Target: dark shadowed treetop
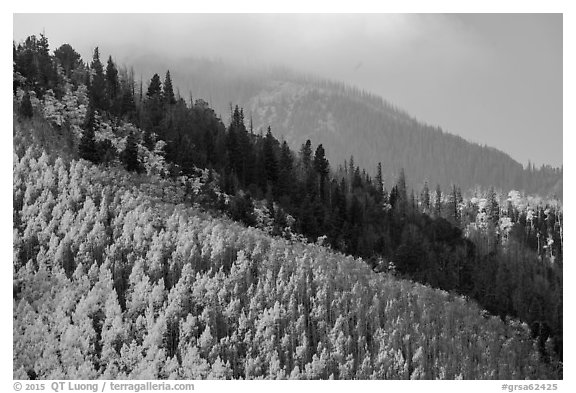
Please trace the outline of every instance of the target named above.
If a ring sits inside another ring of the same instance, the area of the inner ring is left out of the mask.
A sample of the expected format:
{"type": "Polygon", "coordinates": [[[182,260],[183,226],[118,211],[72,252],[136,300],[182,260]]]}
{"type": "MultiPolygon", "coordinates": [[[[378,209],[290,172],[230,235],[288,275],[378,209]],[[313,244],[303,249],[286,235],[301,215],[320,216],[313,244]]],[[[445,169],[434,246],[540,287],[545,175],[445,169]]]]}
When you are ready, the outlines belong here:
{"type": "Polygon", "coordinates": [[[74,50],[71,45],[65,43],[58,48],[54,51],[54,55],[58,60],[64,71],[68,77],[74,69],[80,65],[81,61],[81,55],[74,50]]]}
{"type": "Polygon", "coordinates": [[[159,75],[155,73],[152,78],[150,82],[150,84],[147,91],[147,96],[151,98],[152,97],[158,96],[161,94],[162,90],[161,81],[159,75]]]}
{"type": "Polygon", "coordinates": [[[172,105],[176,103],[172,82],[170,74],[170,73],[169,69],[166,74],[163,89],[163,93],[165,101],[168,105],[172,105]]]}

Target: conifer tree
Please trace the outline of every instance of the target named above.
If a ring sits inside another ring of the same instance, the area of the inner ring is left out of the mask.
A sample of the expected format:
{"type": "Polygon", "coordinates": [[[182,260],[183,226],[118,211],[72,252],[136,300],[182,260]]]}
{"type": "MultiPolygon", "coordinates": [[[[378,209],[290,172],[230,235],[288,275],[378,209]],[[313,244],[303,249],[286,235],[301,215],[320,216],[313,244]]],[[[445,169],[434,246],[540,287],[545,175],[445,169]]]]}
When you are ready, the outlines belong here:
{"type": "Polygon", "coordinates": [[[99,49],[100,48],[96,47],[93,54],[93,59],[91,63],[91,68],[94,74],[92,78],[89,92],[92,103],[95,109],[107,110],[108,106],[106,100],[106,82],[105,78],[102,64],[100,60],[99,49]]]}
{"type": "Polygon", "coordinates": [[[106,94],[108,102],[108,106],[114,114],[118,112],[118,104],[119,86],[118,71],[110,55],[107,63],[106,74],[106,94]]]}
{"type": "Polygon", "coordinates": [[[140,170],[140,164],[138,158],[138,150],[135,137],[131,130],[127,138],[125,150],[123,152],[122,156],[122,160],[127,170],[137,172],[140,170]]]}
{"type": "Polygon", "coordinates": [[[382,170],[382,166],[381,162],[379,162],[377,167],[376,184],[377,195],[378,199],[377,201],[378,203],[382,202],[384,195],[384,186],[382,170]]]}
{"type": "Polygon", "coordinates": [[[325,199],[324,185],[327,177],[329,173],[329,163],[325,156],[325,152],[321,143],[317,148],[315,152],[314,160],[313,165],[315,170],[319,177],[319,192],[321,200],[325,199]]]}
{"type": "Polygon", "coordinates": [[[74,50],[69,44],[65,43],[58,48],[54,51],[54,56],[58,61],[62,68],[66,76],[71,77],[73,71],[81,64],[81,55],[74,50]]]}
{"type": "Polygon", "coordinates": [[[288,196],[291,194],[293,185],[292,171],[293,169],[293,160],[292,153],[286,141],[283,141],[280,152],[279,169],[278,196],[284,196],[282,195],[288,196]]]}
{"type": "Polygon", "coordinates": [[[315,152],[314,160],[313,165],[314,163],[314,168],[319,175],[320,175],[323,180],[328,176],[329,172],[329,163],[325,156],[325,151],[321,143],[317,148],[315,152]]]}
{"type": "Polygon", "coordinates": [[[311,141],[308,139],[302,146],[300,152],[300,157],[303,164],[305,170],[309,170],[310,167],[311,169],[312,161],[312,150],[311,141]]]}
{"type": "Polygon", "coordinates": [[[424,185],[422,193],[422,203],[425,210],[425,212],[429,212],[430,206],[430,192],[427,180],[424,184],[424,185]]]}
{"type": "Polygon", "coordinates": [[[163,110],[162,87],[159,75],[155,73],[151,79],[146,95],[147,97],[144,107],[148,122],[146,129],[149,131],[153,131],[162,136],[160,129],[160,125],[164,116],[163,110]]]}
{"type": "Polygon", "coordinates": [[[81,158],[88,160],[94,163],[99,163],[99,156],[97,148],[95,137],[95,131],[96,125],[94,104],[93,106],[92,102],[89,106],[85,121],[83,127],[83,131],[81,139],[79,145],[79,154],[81,158]]]}
{"type": "Polygon", "coordinates": [[[159,75],[155,73],[151,79],[148,89],[146,94],[148,98],[158,97],[161,95],[162,89],[161,81],[159,75]]]}
{"type": "Polygon", "coordinates": [[[439,184],[437,184],[435,195],[435,203],[434,208],[435,216],[437,217],[441,217],[442,207],[442,194],[441,189],[439,184]]]}
{"type": "Polygon", "coordinates": [[[404,216],[408,211],[409,204],[407,192],[406,179],[404,169],[402,168],[398,179],[396,184],[397,192],[397,196],[398,200],[396,205],[400,216],[404,216]]]}
{"type": "Polygon", "coordinates": [[[494,225],[498,225],[498,223],[500,216],[500,211],[499,205],[494,187],[491,187],[488,193],[487,200],[487,212],[488,216],[491,220],[494,225]]]}
{"type": "Polygon", "coordinates": [[[274,144],[275,140],[271,133],[271,129],[272,128],[268,127],[266,135],[264,139],[263,148],[263,155],[266,177],[267,181],[275,188],[278,177],[278,164],[275,153],[274,148],[274,144]]]}
{"type": "Polygon", "coordinates": [[[452,190],[452,192],[450,196],[450,219],[454,225],[458,226],[460,225],[460,221],[459,202],[458,193],[456,185],[453,185],[452,190]]]}
{"type": "Polygon", "coordinates": [[[313,155],[311,141],[307,140],[301,147],[300,154],[302,183],[303,187],[302,194],[310,194],[314,192],[315,188],[313,183],[314,181],[314,175],[312,165],[313,155]]]}
{"type": "Polygon", "coordinates": [[[169,69],[166,73],[165,79],[163,87],[163,95],[165,103],[169,105],[174,105],[176,102],[170,73],[169,69]]]}
{"type": "Polygon", "coordinates": [[[226,137],[226,143],[228,163],[228,168],[241,177],[243,176],[242,153],[240,138],[241,128],[241,120],[238,105],[233,110],[231,122],[226,137]]]}
{"type": "Polygon", "coordinates": [[[37,53],[37,64],[39,75],[39,80],[40,84],[45,90],[50,89],[55,89],[57,81],[57,76],[55,72],[49,52],[49,43],[47,38],[44,34],[40,34],[40,39],[38,40],[37,53]]]}

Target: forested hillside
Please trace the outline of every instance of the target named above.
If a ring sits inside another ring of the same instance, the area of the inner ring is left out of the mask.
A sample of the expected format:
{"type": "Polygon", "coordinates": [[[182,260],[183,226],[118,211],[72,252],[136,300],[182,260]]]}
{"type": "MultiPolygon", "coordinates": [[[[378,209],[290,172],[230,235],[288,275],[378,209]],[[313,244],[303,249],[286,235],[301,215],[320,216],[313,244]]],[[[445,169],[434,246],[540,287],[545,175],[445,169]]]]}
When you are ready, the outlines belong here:
{"type": "Polygon", "coordinates": [[[64,44],[50,55],[47,39],[41,35],[14,46],[14,341],[18,346],[18,376],[76,375],[134,377],[190,377],[183,362],[188,353],[202,371],[197,377],[235,377],[284,376],[315,378],[525,378],[560,377],[562,372],[562,276],[563,256],[562,205],[557,200],[534,197],[515,191],[503,196],[492,188],[465,199],[459,186],[413,189],[403,169],[392,184],[384,182],[386,169],[380,162],[373,178],[352,159],[333,167],[328,159],[329,150],[308,140],[296,152],[275,137],[270,126],[265,133],[255,133],[242,107],[234,106],[227,126],[200,97],[189,105],[175,90],[169,70],[163,79],[155,73],[144,88],[129,69],[119,68],[110,56],[104,68],[97,47],[90,63],[84,63],[71,46],[64,44]],[[516,359],[503,369],[495,368],[496,348],[480,354],[482,345],[493,345],[516,359]],[[58,287],[70,288],[76,300],[60,305],[58,287]],[[52,332],[50,347],[32,340],[36,331],[52,332]],[[200,281],[217,293],[207,302],[206,293],[189,292],[200,281]],[[273,327],[256,327],[264,312],[273,313],[273,327]],[[45,350],[54,360],[45,365],[32,355],[45,350]],[[339,324],[349,329],[340,342],[339,330],[331,337],[325,337],[339,324]],[[265,350],[253,344],[272,335],[265,350]],[[43,314],[57,310],[61,318],[52,320],[43,314]],[[397,334],[395,328],[404,325],[413,327],[397,334]],[[428,308],[448,308],[428,315],[428,308]],[[112,319],[106,323],[108,299],[112,319]],[[378,311],[364,309],[376,301],[378,311]],[[484,336],[478,344],[469,334],[484,336]],[[485,332],[467,328],[485,325],[485,332]],[[266,367],[279,363],[273,374],[266,367]],[[462,364],[448,367],[455,358],[462,364]],[[109,300],[112,285],[115,299],[109,300]]]}
{"type": "Polygon", "coordinates": [[[87,162],[57,158],[30,146],[23,155],[14,157],[15,205],[19,224],[14,227],[14,378],[52,379],[135,378],[153,379],[254,378],[417,379],[558,378],[555,362],[542,356],[526,325],[485,315],[474,303],[448,293],[374,272],[361,260],[330,251],[323,247],[280,239],[178,203],[165,202],[160,191],[148,193],[157,186],[136,175],[112,168],[103,170],[87,162]]]}
{"type": "Polygon", "coordinates": [[[524,167],[505,153],[493,148],[472,143],[417,120],[379,97],[343,84],[301,74],[282,68],[259,69],[245,65],[229,64],[222,61],[190,58],[177,62],[152,56],[129,58],[130,63],[140,73],[151,76],[158,69],[171,69],[176,86],[180,87],[183,96],[203,97],[225,120],[231,117],[231,102],[243,106],[255,129],[265,130],[269,124],[277,136],[285,139],[295,150],[309,138],[314,145],[321,144],[327,149],[329,161],[341,163],[353,156],[359,166],[373,173],[379,161],[384,167],[384,181],[393,182],[401,168],[405,170],[410,186],[421,187],[426,180],[431,184],[439,184],[445,189],[456,183],[466,192],[478,186],[487,189],[492,186],[506,193],[511,190],[521,190],[527,193],[562,198],[562,169],[543,166],[539,168],[532,166],[524,167]]]}

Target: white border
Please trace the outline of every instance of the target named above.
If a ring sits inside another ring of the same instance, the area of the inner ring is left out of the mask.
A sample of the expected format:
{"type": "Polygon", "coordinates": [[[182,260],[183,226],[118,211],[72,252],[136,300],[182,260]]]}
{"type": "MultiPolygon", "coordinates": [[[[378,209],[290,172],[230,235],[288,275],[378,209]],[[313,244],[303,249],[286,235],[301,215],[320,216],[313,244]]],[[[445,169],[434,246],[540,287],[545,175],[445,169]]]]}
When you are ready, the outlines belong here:
{"type": "MultiPolygon", "coordinates": [[[[574,158],[570,153],[575,141],[572,130],[576,130],[574,119],[574,73],[568,70],[576,70],[574,59],[574,43],[576,19],[573,5],[568,1],[540,1],[506,2],[494,0],[478,1],[474,4],[454,0],[377,2],[361,0],[349,1],[314,2],[302,0],[287,1],[279,4],[261,0],[194,2],[122,2],[107,0],[94,2],[29,0],[13,4],[2,4],[2,27],[5,47],[2,52],[2,118],[12,123],[12,87],[7,75],[11,75],[11,57],[8,46],[12,36],[13,13],[60,12],[144,12],[148,13],[185,12],[274,12],[342,13],[353,12],[416,12],[420,13],[455,12],[497,12],[501,13],[534,12],[545,12],[564,13],[564,73],[563,110],[564,126],[563,154],[565,170],[569,175],[565,177],[564,192],[565,233],[567,239],[565,253],[565,282],[564,297],[565,311],[574,303],[574,291],[570,281],[574,276],[573,259],[574,251],[570,241],[573,237],[574,219],[570,195],[574,195],[574,184],[572,179],[574,158]]],[[[339,382],[321,381],[289,381],[278,383],[265,381],[239,382],[198,381],[196,391],[228,390],[269,392],[270,388],[285,391],[298,389],[322,391],[327,390],[345,391],[355,389],[366,389],[373,391],[409,389],[455,392],[482,392],[501,391],[501,381],[412,381],[408,382],[388,381],[343,381],[339,382]]],[[[12,327],[10,294],[12,271],[12,215],[8,208],[12,201],[10,184],[11,178],[12,147],[10,127],[7,123],[3,129],[0,172],[2,183],[2,208],[0,213],[2,248],[2,292],[0,296],[5,323],[0,327],[4,342],[1,360],[1,391],[12,391],[12,327]]],[[[558,381],[560,391],[575,391],[574,342],[570,329],[566,329],[564,337],[564,381],[558,381]]],[[[565,327],[573,326],[573,312],[564,313],[565,327]]]]}

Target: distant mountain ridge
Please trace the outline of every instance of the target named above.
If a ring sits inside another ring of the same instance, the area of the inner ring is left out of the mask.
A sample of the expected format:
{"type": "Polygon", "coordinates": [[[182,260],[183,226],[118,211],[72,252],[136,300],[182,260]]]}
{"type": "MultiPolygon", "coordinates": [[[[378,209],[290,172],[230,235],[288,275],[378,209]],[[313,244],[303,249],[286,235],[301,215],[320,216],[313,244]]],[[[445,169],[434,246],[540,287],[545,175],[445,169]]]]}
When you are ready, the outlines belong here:
{"type": "Polygon", "coordinates": [[[155,71],[169,68],[181,95],[187,99],[205,99],[227,123],[232,104],[244,107],[245,118],[257,133],[270,125],[275,135],[286,140],[296,151],[309,138],[314,145],[324,144],[333,169],[341,165],[353,155],[355,164],[374,174],[378,163],[382,163],[384,176],[387,184],[393,183],[401,169],[405,170],[409,185],[418,192],[426,181],[432,186],[438,184],[445,190],[453,183],[465,190],[494,188],[505,193],[513,189],[543,196],[554,196],[561,199],[563,190],[562,169],[545,166],[537,169],[532,167],[527,168],[500,150],[467,141],[461,137],[444,132],[440,128],[424,124],[377,96],[347,85],[277,67],[257,68],[244,65],[233,65],[220,60],[190,59],[176,61],[149,56],[126,59],[145,80],[155,71]]]}

